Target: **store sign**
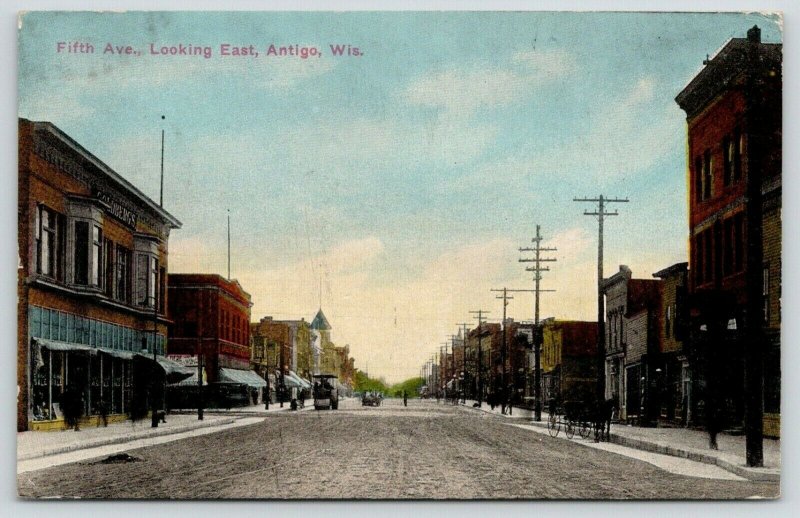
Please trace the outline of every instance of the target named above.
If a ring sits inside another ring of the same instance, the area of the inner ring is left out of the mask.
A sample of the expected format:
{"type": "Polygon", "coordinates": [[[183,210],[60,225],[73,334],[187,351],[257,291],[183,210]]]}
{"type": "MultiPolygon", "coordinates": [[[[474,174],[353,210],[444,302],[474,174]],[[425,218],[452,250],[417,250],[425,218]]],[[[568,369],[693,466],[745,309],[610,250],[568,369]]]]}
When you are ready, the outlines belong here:
{"type": "Polygon", "coordinates": [[[95,197],[109,206],[109,214],[122,222],[130,228],[135,229],[137,224],[138,216],[137,214],[123,205],[110,194],[104,191],[95,188],[95,197]]]}

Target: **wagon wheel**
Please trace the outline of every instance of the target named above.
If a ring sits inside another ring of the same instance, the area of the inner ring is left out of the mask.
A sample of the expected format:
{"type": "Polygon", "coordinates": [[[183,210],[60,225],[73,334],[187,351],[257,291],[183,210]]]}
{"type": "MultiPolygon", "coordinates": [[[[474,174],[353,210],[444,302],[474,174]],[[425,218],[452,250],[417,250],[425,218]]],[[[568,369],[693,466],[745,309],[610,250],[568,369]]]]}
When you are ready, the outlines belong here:
{"type": "Polygon", "coordinates": [[[565,431],[567,438],[572,439],[574,436],[575,432],[575,428],[576,422],[572,419],[568,419],[565,424],[565,431]]]}
{"type": "Polygon", "coordinates": [[[591,424],[585,420],[581,420],[579,428],[579,434],[583,439],[587,439],[590,437],[592,430],[591,424]]]}
{"type": "Polygon", "coordinates": [[[549,434],[553,437],[557,436],[560,430],[560,424],[557,414],[551,413],[548,418],[548,430],[549,434]]]}

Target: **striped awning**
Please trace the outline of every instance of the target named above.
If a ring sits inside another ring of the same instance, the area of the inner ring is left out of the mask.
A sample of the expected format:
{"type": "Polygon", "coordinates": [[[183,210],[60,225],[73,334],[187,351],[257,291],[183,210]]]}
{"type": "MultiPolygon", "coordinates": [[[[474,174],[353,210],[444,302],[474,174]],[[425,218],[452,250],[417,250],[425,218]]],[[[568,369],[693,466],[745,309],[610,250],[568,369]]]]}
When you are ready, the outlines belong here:
{"type": "Polygon", "coordinates": [[[252,370],[235,369],[225,368],[220,368],[220,379],[224,382],[244,384],[256,388],[261,388],[266,387],[267,384],[265,380],[252,370]]]}

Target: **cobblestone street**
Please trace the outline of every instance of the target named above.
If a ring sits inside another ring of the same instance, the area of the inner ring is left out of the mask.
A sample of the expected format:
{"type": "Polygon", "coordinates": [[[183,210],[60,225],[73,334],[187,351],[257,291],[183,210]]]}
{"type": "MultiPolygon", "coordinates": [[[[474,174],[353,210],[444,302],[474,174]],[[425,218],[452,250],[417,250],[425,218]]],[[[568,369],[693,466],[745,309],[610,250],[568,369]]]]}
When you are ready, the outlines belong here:
{"type": "Polygon", "coordinates": [[[22,497],[195,499],[199,498],[456,499],[575,499],[582,498],[643,499],[776,497],[780,484],[681,476],[622,454],[588,447],[509,424],[517,421],[470,409],[411,399],[407,408],[398,400],[389,400],[377,408],[362,408],[357,400],[347,400],[338,411],[305,411],[274,414],[257,423],[143,448],[127,450],[137,461],[121,463],[103,463],[97,458],[17,475],[19,492],[22,497]]]}

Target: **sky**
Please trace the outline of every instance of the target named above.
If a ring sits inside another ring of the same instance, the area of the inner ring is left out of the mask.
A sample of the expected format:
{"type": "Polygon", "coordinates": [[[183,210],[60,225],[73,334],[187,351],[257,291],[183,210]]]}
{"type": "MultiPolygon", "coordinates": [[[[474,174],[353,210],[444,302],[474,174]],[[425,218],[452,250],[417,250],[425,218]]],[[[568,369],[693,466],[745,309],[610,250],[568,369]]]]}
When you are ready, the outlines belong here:
{"type": "MultiPolygon", "coordinates": [[[[517,248],[530,246],[537,223],[556,260],[543,275],[541,305],[541,317],[593,320],[596,314],[597,220],[582,214],[593,206],[572,201],[574,197],[612,196],[631,200],[611,207],[620,214],[606,219],[604,275],[612,275],[624,263],[640,278],[687,258],[686,122],[674,98],[702,67],[702,60],[757,23],[764,41],[781,42],[781,19],[761,14],[447,12],[341,13],[56,13],[30,12],[21,18],[19,36],[19,115],[52,122],[153,199],[158,200],[162,128],[165,136],[164,207],[184,224],[170,236],[169,272],[227,273],[226,216],[231,211],[231,273],[253,297],[252,321],[265,317],[312,319],[320,305],[331,323],[336,345],[349,345],[357,367],[392,382],[414,376],[462,322],[474,322],[470,310],[487,310],[491,322],[500,320],[503,305],[491,288],[531,289],[533,283],[517,248]],[[157,52],[162,47],[211,47],[211,57],[150,54],[151,43],[157,52]],[[270,56],[269,44],[319,49],[320,57],[270,56]],[[222,44],[256,49],[258,56],[222,56],[222,44]],[[330,44],[358,48],[360,56],[333,56],[330,44]],[[72,42],[93,44],[94,53],[67,52],[72,42]],[[138,54],[103,53],[108,43],[138,54]]],[[[533,296],[519,292],[507,307],[509,316],[521,321],[533,318],[533,296]]]]}

